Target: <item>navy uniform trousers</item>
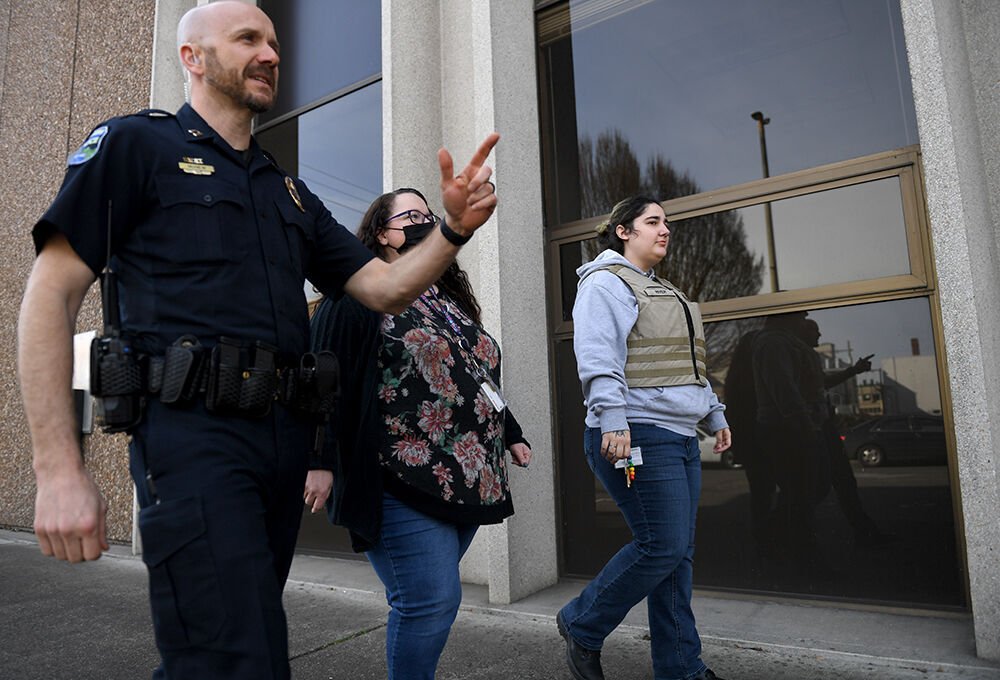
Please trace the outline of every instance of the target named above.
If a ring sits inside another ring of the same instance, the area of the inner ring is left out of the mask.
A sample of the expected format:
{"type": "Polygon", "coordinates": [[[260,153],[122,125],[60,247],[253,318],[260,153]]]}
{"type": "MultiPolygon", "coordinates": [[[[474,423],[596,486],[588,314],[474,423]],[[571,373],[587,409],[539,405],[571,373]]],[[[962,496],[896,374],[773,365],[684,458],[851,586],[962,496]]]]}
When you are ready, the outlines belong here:
{"type": "Polygon", "coordinates": [[[310,430],[292,413],[277,405],[269,416],[258,420],[209,415],[201,402],[189,408],[174,408],[153,400],[143,422],[133,434],[130,465],[141,505],[139,525],[143,542],[143,559],[147,566],[154,627],[162,661],[153,678],[289,678],[286,623],[281,603],[282,590],[290,567],[303,506],[302,501],[310,430]]]}

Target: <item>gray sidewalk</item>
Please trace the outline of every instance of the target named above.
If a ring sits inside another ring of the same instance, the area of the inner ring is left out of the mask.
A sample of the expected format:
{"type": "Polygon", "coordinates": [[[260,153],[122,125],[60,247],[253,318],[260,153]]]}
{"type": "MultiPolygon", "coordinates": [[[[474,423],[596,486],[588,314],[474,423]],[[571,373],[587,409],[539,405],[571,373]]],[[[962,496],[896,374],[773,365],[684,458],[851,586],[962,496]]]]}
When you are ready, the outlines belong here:
{"type": "MultiPolygon", "coordinates": [[[[706,661],[726,680],[851,680],[865,678],[976,678],[1000,680],[1000,666],[975,659],[968,617],[899,613],[698,594],[695,601],[706,661]]],[[[148,678],[157,661],[145,591],[145,569],[141,561],[117,545],[98,562],[70,566],[40,555],[33,534],[0,531],[0,678],[21,680],[48,679],[108,680],[148,678]]],[[[383,656],[386,607],[379,584],[366,562],[303,556],[297,557],[286,593],[293,675],[298,680],[386,678],[383,656]]],[[[464,603],[439,667],[439,680],[522,678],[569,679],[563,660],[563,644],[554,625],[555,611],[581,588],[580,582],[565,582],[507,607],[489,605],[484,587],[466,586],[464,603]]],[[[608,680],[652,680],[643,607],[637,607],[604,647],[603,660],[608,680]]]]}

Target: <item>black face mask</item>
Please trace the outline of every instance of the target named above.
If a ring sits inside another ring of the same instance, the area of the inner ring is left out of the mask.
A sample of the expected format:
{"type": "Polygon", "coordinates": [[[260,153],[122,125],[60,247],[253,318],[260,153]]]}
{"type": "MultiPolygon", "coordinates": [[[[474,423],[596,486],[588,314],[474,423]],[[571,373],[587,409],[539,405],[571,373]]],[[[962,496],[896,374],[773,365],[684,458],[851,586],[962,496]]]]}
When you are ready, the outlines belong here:
{"type": "MultiPolygon", "coordinates": [[[[410,248],[418,244],[431,232],[435,224],[433,221],[420,224],[409,224],[402,228],[404,235],[404,243],[398,248],[394,248],[397,252],[401,254],[410,248]]],[[[386,246],[391,248],[393,246],[386,246]]]]}

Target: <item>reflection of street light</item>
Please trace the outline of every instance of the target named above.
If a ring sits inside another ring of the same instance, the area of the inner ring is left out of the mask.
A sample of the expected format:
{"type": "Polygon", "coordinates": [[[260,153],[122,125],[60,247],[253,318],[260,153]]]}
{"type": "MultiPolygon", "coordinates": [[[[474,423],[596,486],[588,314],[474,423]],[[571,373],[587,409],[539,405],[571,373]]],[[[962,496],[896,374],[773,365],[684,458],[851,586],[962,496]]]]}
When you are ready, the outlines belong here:
{"type": "MultiPolygon", "coordinates": [[[[772,217],[770,202],[764,203],[766,235],[769,263],[769,270],[772,292],[779,291],[772,217]]],[[[765,131],[764,126],[770,122],[770,118],[765,118],[761,111],[755,111],[750,115],[753,120],[757,121],[761,154],[762,172],[764,178],[769,178],[769,173],[765,131]]]]}

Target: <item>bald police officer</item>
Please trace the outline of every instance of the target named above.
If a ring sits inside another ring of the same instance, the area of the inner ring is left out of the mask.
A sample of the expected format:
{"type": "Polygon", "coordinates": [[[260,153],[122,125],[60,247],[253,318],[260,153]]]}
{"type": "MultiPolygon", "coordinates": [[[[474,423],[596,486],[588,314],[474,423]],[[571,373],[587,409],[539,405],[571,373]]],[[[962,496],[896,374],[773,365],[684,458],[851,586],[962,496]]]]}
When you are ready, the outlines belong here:
{"type": "MultiPolygon", "coordinates": [[[[265,376],[272,366],[293,365],[308,346],[307,308],[301,288],[306,277],[328,294],[348,293],[375,310],[398,313],[439,277],[468,237],[492,215],[496,201],[485,160],[499,136],[490,134],[458,176],[446,151],[439,152],[446,223],[409,254],[391,265],[373,256],[332,217],[317,197],[299,180],[284,173],[251,136],[252,116],[273,104],[278,82],[279,46],[270,19],[257,8],[240,2],[217,2],[188,11],[178,26],[180,59],[190,79],[190,102],[174,115],[153,111],[112,119],[95,128],[70,161],[60,193],[33,229],[37,257],[24,296],[19,325],[19,371],[33,446],[37,487],[35,527],[42,552],[70,562],[98,559],[105,548],[105,501],[83,463],[76,433],[70,383],[72,367],[71,337],[84,294],[107,263],[117,276],[123,332],[136,352],[155,364],[182,337],[206,356],[231,351],[234,362],[257,361],[265,376]]],[[[130,468],[141,501],[140,526],[149,579],[154,628],[162,661],[153,678],[288,678],[287,630],[280,599],[295,545],[313,430],[308,416],[282,403],[244,410],[241,401],[224,408],[211,387],[225,363],[213,361],[185,396],[169,399],[144,381],[144,417],[130,429],[130,468]]],[[[247,376],[256,367],[239,365],[247,376]]]]}

